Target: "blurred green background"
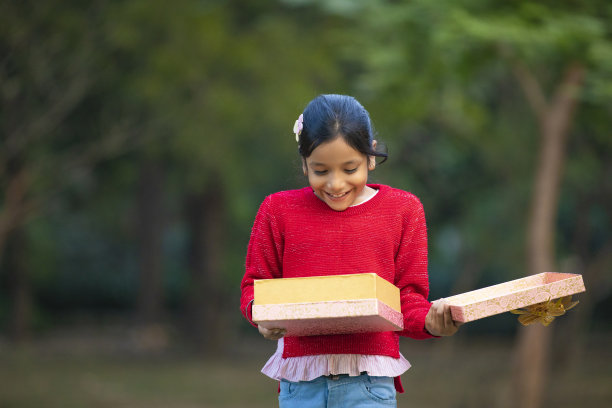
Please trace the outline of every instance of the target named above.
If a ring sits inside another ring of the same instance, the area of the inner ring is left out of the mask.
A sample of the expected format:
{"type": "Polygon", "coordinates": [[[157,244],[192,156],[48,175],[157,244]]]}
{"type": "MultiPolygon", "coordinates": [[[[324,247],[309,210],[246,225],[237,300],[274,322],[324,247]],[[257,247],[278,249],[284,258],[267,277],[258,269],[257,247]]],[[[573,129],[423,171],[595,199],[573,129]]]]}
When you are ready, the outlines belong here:
{"type": "Polygon", "coordinates": [[[407,392],[399,397],[400,406],[447,407],[608,407],[612,399],[612,213],[612,5],[606,0],[578,1],[421,0],[407,1],[292,0],[276,1],[47,0],[43,2],[0,0],[0,407],[275,407],[276,384],[258,372],[275,348],[243,320],[239,311],[239,288],[250,230],[258,205],[270,192],[306,186],[291,126],[308,101],[320,93],[353,94],[369,110],[380,141],[387,147],[390,158],[371,175],[371,180],[411,191],[422,199],[428,220],[432,300],[543,271],[581,273],[587,289],[576,308],[544,330],[525,332],[510,313],[469,323],[453,338],[420,342],[402,338],[402,352],[415,366],[402,377],[407,392]],[[522,383],[529,372],[536,391],[522,383]]]}

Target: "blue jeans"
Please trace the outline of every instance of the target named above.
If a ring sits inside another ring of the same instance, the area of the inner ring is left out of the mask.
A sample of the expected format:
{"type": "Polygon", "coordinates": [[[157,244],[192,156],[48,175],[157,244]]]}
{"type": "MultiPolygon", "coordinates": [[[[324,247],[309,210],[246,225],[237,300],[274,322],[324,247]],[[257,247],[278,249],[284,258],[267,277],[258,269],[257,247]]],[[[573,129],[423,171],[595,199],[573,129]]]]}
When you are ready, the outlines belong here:
{"type": "Polygon", "coordinates": [[[396,394],[393,377],[376,377],[363,374],[359,376],[351,377],[347,375],[331,376],[323,376],[310,381],[293,382],[282,380],[280,384],[279,404],[280,408],[343,408],[396,407],[396,394]]]}

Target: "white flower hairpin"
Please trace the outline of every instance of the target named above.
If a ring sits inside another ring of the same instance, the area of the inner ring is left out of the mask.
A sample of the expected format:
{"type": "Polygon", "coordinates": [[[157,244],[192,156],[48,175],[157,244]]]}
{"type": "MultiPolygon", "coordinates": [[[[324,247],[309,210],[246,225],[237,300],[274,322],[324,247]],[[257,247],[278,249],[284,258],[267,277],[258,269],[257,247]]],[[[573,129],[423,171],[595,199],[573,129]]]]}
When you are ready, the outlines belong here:
{"type": "Polygon", "coordinates": [[[303,129],[303,114],[300,114],[300,115],[296,121],[295,122],[293,129],[293,131],[296,136],[296,142],[300,143],[299,142],[299,137],[303,129]]]}

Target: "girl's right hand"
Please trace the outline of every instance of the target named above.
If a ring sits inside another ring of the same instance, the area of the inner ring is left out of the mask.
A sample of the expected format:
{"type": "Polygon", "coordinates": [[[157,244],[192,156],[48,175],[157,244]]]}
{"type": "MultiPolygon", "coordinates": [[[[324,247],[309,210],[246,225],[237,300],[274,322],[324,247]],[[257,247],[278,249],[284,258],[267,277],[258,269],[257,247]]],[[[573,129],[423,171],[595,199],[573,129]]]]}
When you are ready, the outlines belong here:
{"type": "Polygon", "coordinates": [[[450,308],[444,299],[440,299],[433,302],[431,307],[426,316],[425,325],[426,330],[431,334],[435,336],[450,336],[454,335],[463,323],[459,322],[453,321],[450,308]]]}
{"type": "Polygon", "coordinates": [[[265,328],[262,326],[258,326],[258,329],[260,333],[261,333],[263,337],[269,340],[278,340],[283,337],[284,337],[286,331],[285,329],[277,328],[269,329],[265,328]]]}

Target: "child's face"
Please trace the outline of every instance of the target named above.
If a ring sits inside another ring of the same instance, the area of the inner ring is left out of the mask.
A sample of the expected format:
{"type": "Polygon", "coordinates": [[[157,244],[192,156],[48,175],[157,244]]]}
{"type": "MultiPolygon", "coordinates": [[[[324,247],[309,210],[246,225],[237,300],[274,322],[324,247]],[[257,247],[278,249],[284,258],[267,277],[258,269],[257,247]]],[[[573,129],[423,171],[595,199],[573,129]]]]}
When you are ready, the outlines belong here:
{"type": "Polygon", "coordinates": [[[375,164],[374,160],[369,160],[368,156],[364,155],[347,144],[341,136],[333,140],[322,144],[315,148],[310,156],[303,161],[303,169],[315,194],[331,208],[337,211],[343,211],[350,206],[363,202],[368,195],[368,189],[366,185],[369,170],[373,169],[375,164]]]}

